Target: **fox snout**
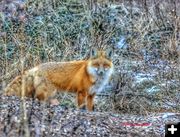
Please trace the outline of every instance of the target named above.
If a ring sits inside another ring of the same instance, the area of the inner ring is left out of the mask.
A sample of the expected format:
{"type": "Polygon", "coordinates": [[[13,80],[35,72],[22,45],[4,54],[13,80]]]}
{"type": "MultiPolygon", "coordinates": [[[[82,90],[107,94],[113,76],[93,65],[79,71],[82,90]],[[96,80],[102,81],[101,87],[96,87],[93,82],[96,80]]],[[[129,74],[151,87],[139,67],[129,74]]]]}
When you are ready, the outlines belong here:
{"type": "Polygon", "coordinates": [[[99,71],[98,75],[99,74],[101,76],[105,73],[103,71],[99,71]]]}
{"type": "Polygon", "coordinates": [[[104,74],[104,70],[100,69],[97,71],[97,73],[99,76],[103,76],[104,74]]]}
{"type": "Polygon", "coordinates": [[[111,68],[107,68],[102,67],[98,68],[96,70],[96,75],[101,76],[107,75],[105,74],[109,72],[107,71],[111,68]]]}

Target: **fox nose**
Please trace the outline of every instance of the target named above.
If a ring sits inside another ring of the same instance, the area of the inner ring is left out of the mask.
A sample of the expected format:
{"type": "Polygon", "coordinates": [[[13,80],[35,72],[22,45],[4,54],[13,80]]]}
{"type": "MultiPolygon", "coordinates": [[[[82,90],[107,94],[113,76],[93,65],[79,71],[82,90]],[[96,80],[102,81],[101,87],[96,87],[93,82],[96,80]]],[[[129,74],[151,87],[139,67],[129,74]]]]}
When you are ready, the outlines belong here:
{"type": "Polygon", "coordinates": [[[99,71],[99,75],[103,76],[101,75],[103,75],[103,71],[99,71]]]}

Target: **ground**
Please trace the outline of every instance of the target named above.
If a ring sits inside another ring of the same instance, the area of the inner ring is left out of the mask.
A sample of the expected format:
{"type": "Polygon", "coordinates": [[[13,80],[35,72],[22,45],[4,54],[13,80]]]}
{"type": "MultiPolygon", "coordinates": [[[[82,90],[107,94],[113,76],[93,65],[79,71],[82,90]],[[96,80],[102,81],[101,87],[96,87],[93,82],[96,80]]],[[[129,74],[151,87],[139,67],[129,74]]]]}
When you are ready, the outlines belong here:
{"type": "Polygon", "coordinates": [[[0,136],[3,137],[8,136],[19,137],[27,135],[40,137],[43,136],[49,136],[53,137],[58,136],[84,136],[91,137],[98,136],[127,137],[151,137],[159,137],[165,135],[165,123],[178,122],[180,119],[180,114],[174,113],[150,113],[146,115],[116,114],[108,112],[88,112],[84,110],[78,110],[73,108],[69,108],[60,105],[56,106],[52,106],[46,103],[40,102],[37,100],[25,99],[26,109],[27,115],[24,115],[22,107],[23,101],[19,98],[14,96],[10,97],[5,96],[1,95],[0,98],[0,136]],[[27,117],[27,120],[22,118],[23,116],[27,117]]]}

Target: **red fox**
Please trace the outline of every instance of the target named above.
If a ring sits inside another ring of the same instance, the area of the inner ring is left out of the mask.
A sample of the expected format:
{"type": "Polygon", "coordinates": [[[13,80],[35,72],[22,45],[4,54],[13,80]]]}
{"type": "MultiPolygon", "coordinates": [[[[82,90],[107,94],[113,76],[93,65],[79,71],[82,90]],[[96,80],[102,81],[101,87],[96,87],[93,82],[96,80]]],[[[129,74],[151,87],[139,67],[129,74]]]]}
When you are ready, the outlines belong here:
{"type": "Polygon", "coordinates": [[[77,104],[79,108],[83,107],[85,106],[88,111],[92,111],[94,104],[93,100],[96,93],[100,92],[103,88],[108,82],[113,72],[113,64],[111,60],[112,52],[106,52],[102,50],[97,51],[92,49],[90,58],[86,60],[75,61],[65,62],[50,62],[42,64],[31,69],[25,72],[22,76],[18,76],[10,83],[9,83],[5,89],[5,95],[13,95],[22,96],[22,87],[24,87],[24,95],[28,97],[34,97],[39,99],[45,101],[54,96],[57,91],[67,91],[76,93],[77,97],[77,104]]]}

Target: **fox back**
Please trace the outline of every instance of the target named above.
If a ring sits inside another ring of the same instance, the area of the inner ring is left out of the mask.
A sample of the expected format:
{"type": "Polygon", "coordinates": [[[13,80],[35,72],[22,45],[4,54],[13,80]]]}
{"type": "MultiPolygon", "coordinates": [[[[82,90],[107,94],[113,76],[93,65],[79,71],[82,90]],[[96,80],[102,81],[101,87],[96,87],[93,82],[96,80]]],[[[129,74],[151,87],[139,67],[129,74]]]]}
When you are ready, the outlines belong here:
{"type": "Polygon", "coordinates": [[[93,99],[96,93],[101,92],[103,88],[108,82],[113,72],[113,64],[111,60],[112,52],[98,51],[92,50],[90,59],[85,60],[65,62],[50,62],[41,64],[27,71],[21,76],[17,76],[5,89],[5,95],[16,95],[20,96],[25,95],[25,96],[38,98],[40,100],[47,100],[55,95],[57,91],[64,91],[73,92],[77,94],[77,101],[78,107],[86,106],[87,109],[91,111],[93,108],[93,99]],[[23,88],[24,90],[24,94],[22,94],[23,88]],[[24,89],[22,86],[24,82],[24,89]]]}

